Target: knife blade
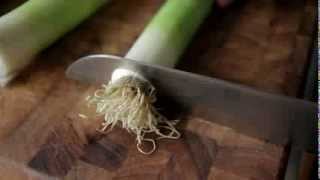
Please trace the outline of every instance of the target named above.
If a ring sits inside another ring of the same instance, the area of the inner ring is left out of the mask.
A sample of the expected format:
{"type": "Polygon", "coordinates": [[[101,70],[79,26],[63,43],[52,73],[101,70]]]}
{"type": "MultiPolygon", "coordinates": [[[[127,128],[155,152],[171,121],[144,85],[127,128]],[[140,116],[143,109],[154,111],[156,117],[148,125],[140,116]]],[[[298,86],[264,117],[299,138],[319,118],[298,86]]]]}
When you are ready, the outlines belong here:
{"type": "Polygon", "coordinates": [[[156,88],[175,102],[188,109],[193,109],[200,106],[203,111],[197,115],[199,115],[210,121],[230,127],[242,133],[259,138],[272,143],[282,145],[289,143],[301,148],[308,148],[315,145],[317,114],[317,105],[304,100],[258,91],[246,86],[236,84],[218,79],[155,65],[151,65],[136,61],[115,56],[107,55],[92,55],[80,59],[72,64],[66,71],[67,77],[87,83],[100,84],[107,83],[110,79],[112,72],[117,68],[126,68],[138,72],[151,81],[156,88]]]}

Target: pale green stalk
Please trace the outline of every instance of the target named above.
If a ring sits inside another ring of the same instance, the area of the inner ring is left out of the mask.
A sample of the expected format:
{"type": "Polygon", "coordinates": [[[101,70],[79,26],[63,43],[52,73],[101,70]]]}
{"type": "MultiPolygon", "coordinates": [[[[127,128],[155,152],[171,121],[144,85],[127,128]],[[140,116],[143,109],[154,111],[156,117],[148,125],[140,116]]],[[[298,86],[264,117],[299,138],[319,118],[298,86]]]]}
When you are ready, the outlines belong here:
{"type": "Polygon", "coordinates": [[[171,67],[175,65],[195,33],[210,11],[214,0],[167,0],[167,1],[152,20],[128,53],[126,57],[134,60],[171,67]]]}
{"type": "Polygon", "coordinates": [[[32,58],[42,50],[46,48],[66,33],[74,28],[80,23],[91,15],[100,7],[109,0],[30,0],[28,1],[12,11],[0,17],[0,84],[4,85],[22,69],[31,62],[32,58]]]}

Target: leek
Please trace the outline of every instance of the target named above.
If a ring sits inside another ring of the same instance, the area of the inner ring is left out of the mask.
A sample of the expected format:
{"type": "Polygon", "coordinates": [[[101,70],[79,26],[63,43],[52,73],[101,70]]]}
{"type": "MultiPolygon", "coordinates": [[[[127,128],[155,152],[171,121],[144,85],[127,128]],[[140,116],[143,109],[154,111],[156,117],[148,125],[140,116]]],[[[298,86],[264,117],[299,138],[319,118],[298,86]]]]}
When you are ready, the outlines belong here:
{"type": "MultiPolygon", "coordinates": [[[[141,75],[126,69],[118,69],[113,72],[111,80],[107,85],[103,85],[101,89],[97,90],[94,95],[88,98],[89,104],[95,105],[97,113],[104,116],[104,120],[101,131],[112,130],[113,126],[120,125],[130,132],[136,134],[137,147],[140,152],[146,154],[151,154],[156,148],[156,144],[154,139],[145,137],[151,133],[158,135],[157,139],[166,138],[176,139],[180,137],[180,133],[175,128],[177,121],[170,121],[157,111],[153,104],[156,100],[155,89],[150,82],[141,75]],[[143,142],[152,142],[153,148],[149,151],[143,150],[142,145],[143,142]],[[167,133],[160,132],[165,129],[167,133]]],[[[209,13],[214,0],[168,0],[162,7],[152,20],[127,54],[126,58],[144,62],[151,64],[155,64],[173,68],[199,26],[209,13]]]]}
{"type": "Polygon", "coordinates": [[[106,0],[29,0],[14,10],[0,17],[0,86],[4,86],[22,70],[26,66],[31,62],[35,55],[53,43],[59,38],[74,28],[80,23],[91,15],[100,7],[108,1],[106,0]]]}

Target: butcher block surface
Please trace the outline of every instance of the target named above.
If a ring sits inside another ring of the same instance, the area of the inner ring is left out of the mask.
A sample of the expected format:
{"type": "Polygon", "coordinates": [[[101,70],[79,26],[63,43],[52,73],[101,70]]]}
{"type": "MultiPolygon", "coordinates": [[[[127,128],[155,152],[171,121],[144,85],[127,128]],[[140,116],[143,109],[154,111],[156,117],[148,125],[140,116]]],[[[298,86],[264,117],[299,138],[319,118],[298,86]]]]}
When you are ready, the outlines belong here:
{"type": "MultiPolygon", "coordinates": [[[[107,134],[98,133],[96,129],[100,127],[101,118],[95,116],[92,109],[87,108],[84,98],[97,88],[67,79],[64,73],[67,67],[79,57],[96,53],[107,53],[121,56],[125,54],[153,15],[164,2],[160,0],[115,0],[104,7],[95,15],[41,54],[36,59],[12,84],[0,90],[0,157],[15,161],[43,174],[61,179],[114,179],[118,180],[141,179],[173,179],[256,180],[282,179],[286,156],[285,148],[247,136],[228,128],[191,114],[182,119],[179,128],[182,132],[182,138],[178,140],[158,140],[158,150],[149,156],[139,153],[136,148],[135,136],[117,128],[107,134]],[[79,113],[86,114],[89,118],[80,118],[79,113]]],[[[297,97],[307,62],[307,54],[311,40],[315,18],[315,3],[311,0],[291,1],[287,4],[283,1],[257,0],[240,1],[227,9],[221,10],[215,8],[201,28],[178,65],[179,69],[219,78],[253,87],[260,90],[297,97]]],[[[7,10],[13,7],[10,0],[6,0],[3,7],[7,10]]],[[[5,166],[0,166],[0,172],[4,172],[5,166]]]]}

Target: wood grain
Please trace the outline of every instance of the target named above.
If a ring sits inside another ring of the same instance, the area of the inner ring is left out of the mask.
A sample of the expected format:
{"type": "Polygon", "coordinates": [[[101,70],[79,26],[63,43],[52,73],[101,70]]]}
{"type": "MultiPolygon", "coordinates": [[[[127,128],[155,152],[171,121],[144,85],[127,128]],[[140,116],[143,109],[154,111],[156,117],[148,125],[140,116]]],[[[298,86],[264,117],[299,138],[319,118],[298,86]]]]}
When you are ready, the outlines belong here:
{"type": "Polygon", "coordinates": [[[1,158],[0,159],[0,171],[1,179],[21,180],[26,180],[24,179],[33,180],[55,180],[58,178],[49,177],[43,174],[41,174],[29,168],[17,163],[7,159],[1,158]]]}
{"type": "Polygon", "coordinates": [[[8,12],[18,6],[25,2],[27,0],[2,0],[0,3],[0,16],[8,12]]]}
{"type": "MultiPolygon", "coordinates": [[[[100,126],[101,118],[95,116],[94,111],[86,106],[84,99],[97,88],[66,79],[64,72],[67,66],[81,56],[96,53],[105,53],[119,55],[124,55],[147,23],[163,2],[162,0],[141,0],[137,1],[117,0],[104,7],[95,15],[75,30],[38,56],[33,64],[7,88],[0,89],[0,156],[19,162],[45,174],[63,179],[223,179],[237,179],[242,180],[257,179],[265,180],[278,179],[285,154],[283,148],[239,133],[230,128],[221,126],[191,115],[184,118],[179,128],[184,136],[178,140],[159,140],[157,152],[150,156],[141,155],[137,150],[134,136],[118,128],[105,136],[95,131],[100,126]],[[78,113],[86,114],[90,119],[79,118],[78,113]]],[[[315,18],[315,4],[310,1],[296,1],[290,5],[266,0],[247,0],[224,10],[215,9],[203,25],[179,64],[178,68],[243,84],[265,91],[296,96],[303,76],[308,47],[311,40],[312,28],[315,18]]],[[[172,112],[179,107],[171,107],[172,112]]],[[[146,143],[145,148],[150,147],[146,143]]]]}
{"type": "Polygon", "coordinates": [[[183,61],[181,61],[180,68],[189,71],[223,79],[250,86],[260,90],[281,94],[293,96],[297,96],[304,74],[307,63],[307,58],[308,50],[311,44],[311,36],[315,27],[315,1],[296,1],[293,3],[281,3],[278,1],[258,0],[258,1],[251,0],[246,3],[235,6],[225,11],[214,13],[204,25],[193,44],[192,44],[183,61]]]}

